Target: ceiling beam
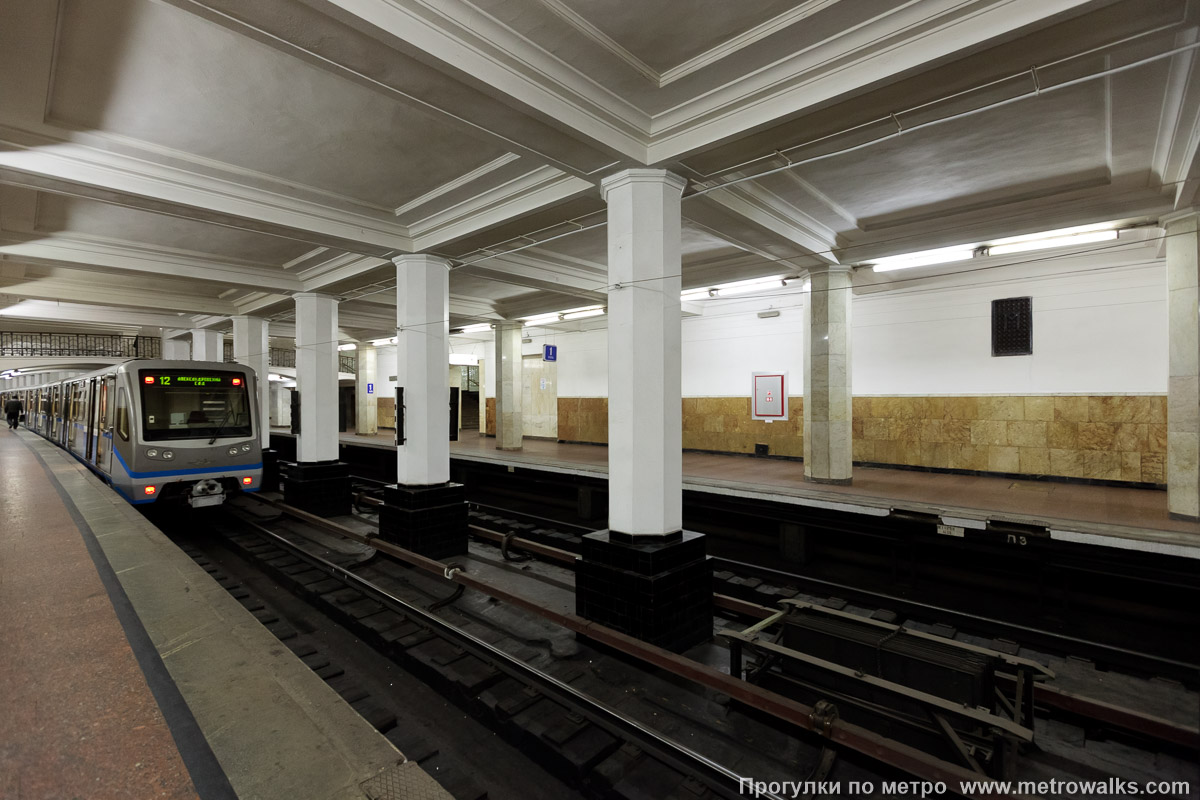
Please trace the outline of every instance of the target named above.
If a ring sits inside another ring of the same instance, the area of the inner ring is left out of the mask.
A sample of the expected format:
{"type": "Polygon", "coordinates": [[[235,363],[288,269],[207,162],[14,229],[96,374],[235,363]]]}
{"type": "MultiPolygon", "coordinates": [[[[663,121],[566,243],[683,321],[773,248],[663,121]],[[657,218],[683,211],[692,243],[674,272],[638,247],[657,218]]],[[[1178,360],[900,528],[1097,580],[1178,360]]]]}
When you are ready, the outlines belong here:
{"type": "Polygon", "coordinates": [[[303,285],[297,277],[278,269],[234,263],[200,256],[186,255],[129,243],[104,242],[77,236],[41,236],[0,231],[0,259],[21,261],[27,263],[80,267],[114,273],[146,274],[251,288],[281,291],[300,291],[303,285]]]}

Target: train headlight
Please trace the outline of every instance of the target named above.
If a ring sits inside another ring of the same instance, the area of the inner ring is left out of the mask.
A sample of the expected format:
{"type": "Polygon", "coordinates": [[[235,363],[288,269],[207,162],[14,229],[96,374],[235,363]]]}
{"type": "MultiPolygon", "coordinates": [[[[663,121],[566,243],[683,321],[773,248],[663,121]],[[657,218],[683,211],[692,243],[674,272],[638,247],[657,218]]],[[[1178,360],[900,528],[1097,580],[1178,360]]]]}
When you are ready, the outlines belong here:
{"type": "Polygon", "coordinates": [[[164,450],[161,455],[162,458],[168,460],[173,459],[174,455],[173,451],[169,450],[164,450]]]}
{"type": "Polygon", "coordinates": [[[156,458],[159,454],[158,450],[153,448],[146,451],[146,455],[151,458],[156,458]]]}
{"type": "Polygon", "coordinates": [[[251,451],[252,447],[251,443],[247,443],[241,446],[241,451],[247,453],[251,451]]]}
{"type": "Polygon", "coordinates": [[[231,456],[236,456],[239,452],[239,448],[235,446],[228,448],[228,454],[231,456]]]}

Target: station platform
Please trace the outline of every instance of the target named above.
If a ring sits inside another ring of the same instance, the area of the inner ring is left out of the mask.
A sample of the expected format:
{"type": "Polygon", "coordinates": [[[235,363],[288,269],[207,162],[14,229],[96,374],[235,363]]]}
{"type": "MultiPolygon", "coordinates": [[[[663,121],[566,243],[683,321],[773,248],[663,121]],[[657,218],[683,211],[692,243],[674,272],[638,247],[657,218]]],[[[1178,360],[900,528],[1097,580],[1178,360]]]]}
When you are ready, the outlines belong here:
{"type": "MultiPolygon", "coordinates": [[[[684,490],[711,493],[884,517],[896,511],[938,515],[945,526],[981,530],[992,524],[1044,525],[1053,539],[1200,559],[1200,524],[1169,518],[1166,491],[1160,490],[983,475],[953,474],[913,470],[855,466],[853,486],[815,484],[804,481],[802,461],[694,452],[683,452],[684,490]]],[[[459,441],[450,443],[451,458],[561,473],[601,477],[607,474],[608,447],[602,445],[576,444],[525,438],[521,451],[497,451],[494,439],[464,430],[459,441]]],[[[377,435],[341,434],[343,443],[395,449],[393,432],[384,431],[377,435]]]]}
{"type": "Polygon", "coordinates": [[[174,543],[70,456],[31,432],[0,430],[0,629],[3,687],[0,692],[0,797],[271,798],[450,798],[440,786],[394,747],[174,543]]]}

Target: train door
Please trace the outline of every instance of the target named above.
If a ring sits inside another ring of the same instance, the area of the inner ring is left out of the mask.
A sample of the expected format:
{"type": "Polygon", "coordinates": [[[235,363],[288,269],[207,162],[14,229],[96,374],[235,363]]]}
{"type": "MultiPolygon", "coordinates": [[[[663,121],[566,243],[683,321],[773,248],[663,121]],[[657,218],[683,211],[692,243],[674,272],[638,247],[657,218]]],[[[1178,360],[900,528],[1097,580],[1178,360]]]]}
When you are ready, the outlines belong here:
{"type": "Polygon", "coordinates": [[[85,405],[86,412],[85,421],[85,431],[86,435],[84,456],[87,461],[94,462],[96,451],[96,441],[97,432],[96,417],[98,409],[97,396],[97,381],[94,377],[85,383],[86,400],[85,405]]]}
{"type": "Polygon", "coordinates": [[[51,396],[50,431],[50,438],[56,442],[60,441],[62,425],[61,386],[56,384],[50,387],[51,396]]]}
{"type": "Polygon", "coordinates": [[[97,466],[106,474],[110,472],[111,466],[113,407],[115,384],[115,376],[110,375],[100,379],[99,393],[97,453],[96,462],[97,466]]]}
{"type": "Polygon", "coordinates": [[[77,381],[69,385],[65,402],[65,411],[64,426],[66,430],[66,444],[69,451],[75,451],[75,444],[77,436],[76,422],[78,418],[79,393],[80,385],[77,381]]]}

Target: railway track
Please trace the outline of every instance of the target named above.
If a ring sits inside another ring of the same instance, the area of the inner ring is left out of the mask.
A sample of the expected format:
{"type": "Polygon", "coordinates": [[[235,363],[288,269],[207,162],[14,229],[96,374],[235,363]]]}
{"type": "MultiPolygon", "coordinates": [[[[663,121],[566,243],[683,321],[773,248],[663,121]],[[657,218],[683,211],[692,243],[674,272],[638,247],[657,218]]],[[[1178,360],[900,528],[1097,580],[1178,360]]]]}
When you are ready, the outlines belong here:
{"type": "MultiPolygon", "coordinates": [[[[499,647],[492,636],[468,632],[469,625],[453,624],[428,605],[359,576],[362,562],[317,556],[313,542],[302,535],[272,529],[279,520],[257,521],[240,516],[224,526],[226,542],[270,573],[272,577],[452,699],[525,751],[538,753],[538,760],[559,777],[593,796],[639,798],[671,797],[694,798],[739,797],[743,775],[651,728],[631,715],[576,688],[573,682],[535,667],[499,647]]],[[[458,599],[446,580],[429,579],[442,599],[458,599]]],[[[271,609],[251,608],[268,627],[281,624],[271,609]]],[[[775,765],[781,777],[798,767],[794,762],[775,765]]],[[[748,752],[721,761],[735,763],[760,754],[748,752]]],[[[352,694],[346,700],[368,705],[371,699],[352,694]]],[[[847,774],[869,775],[855,766],[847,774]]],[[[820,753],[820,746],[811,749],[814,760],[820,753]]],[[[298,649],[306,660],[314,655],[298,649]]]]}
{"type": "MultiPolygon", "coordinates": [[[[876,610],[885,618],[922,624],[953,636],[960,631],[991,641],[997,650],[1014,652],[1022,647],[1043,653],[1086,659],[1104,670],[1116,670],[1147,678],[1159,677],[1174,680],[1190,688],[1200,688],[1200,665],[1075,637],[1070,635],[921,602],[890,594],[864,590],[842,583],[714,555],[715,592],[772,607],[777,601],[802,594],[837,609],[850,605],[876,610]]],[[[554,547],[576,555],[581,537],[597,529],[478,503],[471,503],[473,526],[482,534],[514,535],[533,544],[554,547]]]]}
{"type": "MultiPolygon", "coordinates": [[[[500,516],[503,511],[476,508],[475,522],[495,524],[497,520],[508,520],[510,529],[503,532],[473,524],[473,533],[496,544],[502,553],[507,550],[507,558],[520,558],[515,551],[525,550],[565,566],[573,562],[574,556],[568,549],[558,546],[589,530],[575,525],[573,530],[563,530],[561,523],[527,514],[513,520],[514,515],[500,516]],[[532,540],[528,536],[538,536],[542,541],[532,540]],[[545,542],[551,539],[555,544],[545,542]]],[[[1197,737],[1195,730],[1071,693],[1050,690],[1046,695],[1039,694],[1038,704],[1069,711],[1080,717],[1086,717],[1090,725],[1103,724],[1111,730],[1132,733],[1144,739],[1154,739],[1169,748],[1184,749],[1194,746],[1197,737]]],[[[718,607],[729,617],[740,615],[752,618],[764,616],[774,610],[757,603],[725,595],[717,595],[718,607]]],[[[339,525],[322,520],[308,520],[333,532],[342,529],[339,525]]],[[[369,533],[353,534],[361,540],[387,548],[369,533]]],[[[559,623],[570,625],[569,615],[549,614],[559,623]]],[[[368,497],[361,497],[359,503],[369,509],[373,502],[368,497]]],[[[658,664],[667,669],[679,667],[678,663],[658,664]]],[[[294,515],[302,519],[308,516],[300,512],[294,515]]],[[[455,574],[457,581],[466,577],[455,574]]]]}

